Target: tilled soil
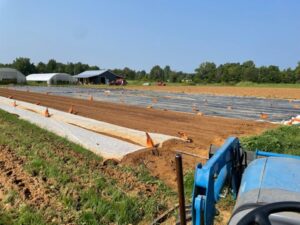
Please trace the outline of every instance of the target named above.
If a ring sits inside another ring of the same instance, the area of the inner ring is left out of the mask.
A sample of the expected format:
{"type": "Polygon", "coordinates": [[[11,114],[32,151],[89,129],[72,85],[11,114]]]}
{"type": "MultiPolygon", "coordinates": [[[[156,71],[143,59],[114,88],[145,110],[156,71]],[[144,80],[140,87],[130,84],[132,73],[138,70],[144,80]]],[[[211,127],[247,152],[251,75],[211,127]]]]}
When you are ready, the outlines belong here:
{"type": "MultiPolygon", "coordinates": [[[[221,145],[228,136],[241,136],[255,134],[276,126],[270,123],[250,121],[217,117],[202,116],[194,114],[183,113],[144,108],[131,106],[120,104],[92,101],[52,95],[11,90],[0,88],[0,95],[2,96],[33,103],[37,103],[43,106],[49,107],[64,111],[68,111],[72,104],[77,115],[83,116],[102,121],[126,127],[145,131],[146,132],[155,132],[177,136],[179,132],[184,132],[193,140],[192,143],[174,142],[167,143],[161,148],[159,148],[159,156],[156,155],[150,150],[128,155],[123,161],[124,164],[137,165],[143,164],[150,170],[152,174],[162,179],[169,185],[175,187],[174,157],[177,150],[183,151],[207,157],[206,154],[210,144],[221,145]]],[[[184,168],[189,169],[194,168],[196,162],[203,162],[202,158],[197,158],[189,156],[184,156],[184,168]]]]}

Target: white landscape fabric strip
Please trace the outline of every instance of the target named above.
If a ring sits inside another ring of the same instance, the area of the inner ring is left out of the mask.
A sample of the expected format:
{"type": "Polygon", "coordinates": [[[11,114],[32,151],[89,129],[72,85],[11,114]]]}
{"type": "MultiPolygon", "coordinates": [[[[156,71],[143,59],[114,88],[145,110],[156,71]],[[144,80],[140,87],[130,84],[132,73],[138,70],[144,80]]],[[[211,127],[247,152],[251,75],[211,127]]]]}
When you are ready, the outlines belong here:
{"type": "MultiPolygon", "coordinates": [[[[123,139],[126,139],[138,144],[146,147],[146,137],[145,132],[116,125],[96,120],[76,115],[49,108],[49,111],[52,116],[50,117],[53,119],[78,126],[93,131],[111,135],[115,137],[119,137],[123,139]]],[[[149,133],[155,144],[161,144],[166,141],[172,139],[179,139],[179,138],[172,136],[162,134],[154,133],[149,133]]],[[[41,113],[45,110],[45,107],[21,101],[16,101],[19,108],[25,108],[41,113]]],[[[0,97],[0,102],[8,105],[12,104],[14,100],[3,97],[0,97]]],[[[74,109],[76,112],[76,105],[74,109]]],[[[131,122],[134,123],[134,121],[131,122]]],[[[151,121],[148,122],[151,123],[151,121]]]]}
{"type": "Polygon", "coordinates": [[[0,104],[0,108],[10,113],[19,115],[19,117],[32,123],[37,125],[58,135],[66,138],[71,141],[81,145],[82,146],[105,158],[109,158],[122,159],[126,154],[131,153],[144,148],[144,147],[130,143],[114,138],[103,135],[89,131],[85,129],[50,118],[45,117],[36,113],[8,105],[1,102],[0,104]]]}

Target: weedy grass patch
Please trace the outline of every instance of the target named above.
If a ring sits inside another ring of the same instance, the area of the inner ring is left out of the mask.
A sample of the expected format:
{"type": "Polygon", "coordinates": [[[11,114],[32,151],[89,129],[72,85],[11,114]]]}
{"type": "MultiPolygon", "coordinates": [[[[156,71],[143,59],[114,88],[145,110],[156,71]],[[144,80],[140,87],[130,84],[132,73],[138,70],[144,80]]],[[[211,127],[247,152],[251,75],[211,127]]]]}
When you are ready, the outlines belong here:
{"type": "Polygon", "coordinates": [[[260,135],[245,137],[241,138],[241,143],[243,147],[247,150],[255,151],[256,149],[268,152],[282,153],[285,154],[300,155],[300,126],[281,126],[279,127],[265,132],[260,135]]]}

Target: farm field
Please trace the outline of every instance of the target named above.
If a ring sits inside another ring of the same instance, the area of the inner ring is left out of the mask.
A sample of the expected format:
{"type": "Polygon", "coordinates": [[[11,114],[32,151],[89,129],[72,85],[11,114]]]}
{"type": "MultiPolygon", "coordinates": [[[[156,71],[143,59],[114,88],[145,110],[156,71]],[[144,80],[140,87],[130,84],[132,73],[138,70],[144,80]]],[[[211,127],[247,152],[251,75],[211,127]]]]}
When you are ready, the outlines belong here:
{"type": "MultiPolygon", "coordinates": [[[[34,220],[33,224],[96,224],[100,221],[104,224],[147,224],[155,218],[174,206],[177,202],[176,190],[175,155],[177,151],[183,152],[183,164],[186,177],[187,201],[191,194],[193,170],[197,162],[205,163],[210,144],[221,145],[228,136],[236,136],[241,137],[258,134],[278,126],[267,121],[283,119],[297,112],[297,100],[290,101],[278,99],[268,99],[190,94],[124,90],[114,89],[93,89],[70,87],[30,87],[0,88],[0,96],[14,98],[10,101],[23,101],[67,112],[72,104],[77,115],[129,128],[175,136],[180,132],[185,133],[191,141],[171,140],[158,147],[158,155],[147,149],[128,154],[117,165],[114,161],[107,163],[100,157],[79,146],[17,118],[0,110],[1,128],[4,132],[0,133],[2,174],[0,180],[3,186],[0,190],[0,206],[5,214],[0,214],[0,218],[15,223],[25,223],[29,220],[34,220]],[[241,111],[230,116],[230,110],[226,109],[230,102],[236,104],[235,108],[241,109],[246,105],[252,103],[256,108],[248,115],[241,111]],[[191,100],[194,96],[200,106],[210,107],[203,115],[199,115],[199,111],[195,110],[191,100]],[[263,121],[257,121],[263,106],[264,112],[269,112],[270,117],[263,121]],[[206,115],[215,111],[220,111],[222,115],[235,118],[229,118],[206,115]],[[184,104],[178,109],[187,109],[188,113],[183,110],[173,111],[176,103],[184,104]],[[277,112],[275,107],[281,106],[277,112]],[[93,101],[88,99],[93,95],[93,101]],[[119,102],[122,95],[123,101],[119,102]]],[[[216,219],[218,225],[223,225],[229,217],[232,206],[231,200],[227,200],[218,206],[222,213],[216,219]]],[[[172,213],[164,224],[174,224],[176,213],[172,213]]]]}
{"type": "Polygon", "coordinates": [[[225,95],[234,96],[243,96],[260,97],[269,98],[292,99],[300,99],[300,90],[299,85],[278,85],[274,84],[269,87],[265,85],[251,87],[251,86],[240,87],[236,86],[211,86],[207,85],[199,86],[139,86],[133,85],[125,88],[136,90],[152,90],[170,92],[186,93],[203,94],[225,95]]]}
{"type": "MultiPolygon", "coordinates": [[[[267,129],[276,127],[276,125],[264,122],[217,117],[201,116],[194,114],[168,111],[130,106],[125,104],[119,104],[96,101],[92,101],[61,96],[55,96],[51,94],[45,94],[4,89],[0,89],[0,95],[6,97],[11,96],[15,99],[35,103],[39,102],[43,106],[51,107],[59,110],[67,112],[72,104],[78,115],[122,126],[147,132],[153,132],[176,136],[178,136],[178,132],[184,132],[193,142],[189,143],[173,140],[165,143],[159,150],[159,157],[146,150],[127,155],[122,161],[124,165],[137,166],[143,164],[150,171],[152,175],[157,177],[164,181],[167,185],[174,188],[176,183],[175,178],[175,168],[174,157],[177,150],[184,151],[202,156],[207,158],[207,150],[211,144],[221,145],[226,138],[231,135],[238,136],[242,136],[254,134],[258,134],[267,129]]],[[[186,170],[193,169],[197,162],[206,162],[204,160],[186,155],[184,158],[184,167],[186,170]]]]}
{"type": "Polygon", "coordinates": [[[299,56],[300,22],[300,1],[259,1],[235,2],[193,1],[187,4],[183,1],[78,1],[72,4],[67,1],[34,1],[0,0],[0,22],[3,31],[0,38],[0,225],[255,225],[300,225],[300,60],[299,56]]]}
{"type": "Polygon", "coordinates": [[[124,105],[131,105],[162,110],[166,110],[196,114],[202,114],[210,116],[214,116],[252,120],[261,120],[261,114],[267,114],[267,118],[264,118],[265,121],[274,122],[280,122],[298,114],[300,107],[300,99],[296,100],[276,99],[271,99],[252,97],[229,96],[206,94],[193,94],[157,91],[138,90],[98,88],[84,88],[76,86],[62,87],[28,86],[17,86],[15,87],[10,87],[11,90],[18,90],[42,93],[46,93],[49,95],[57,95],[84,99],[88,99],[92,96],[94,100],[112,103],[120,103],[124,105]]]}

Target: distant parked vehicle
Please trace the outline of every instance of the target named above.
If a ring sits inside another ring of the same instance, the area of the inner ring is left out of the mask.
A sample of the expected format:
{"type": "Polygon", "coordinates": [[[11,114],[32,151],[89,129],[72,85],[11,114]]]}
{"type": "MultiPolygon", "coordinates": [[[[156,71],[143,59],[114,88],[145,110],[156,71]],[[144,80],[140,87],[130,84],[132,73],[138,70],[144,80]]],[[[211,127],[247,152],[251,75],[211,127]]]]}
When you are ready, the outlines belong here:
{"type": "Polygon", "coordinates": [[[118,79],[117,79],[111,82],[110,81],[110,85],[112,85],[123,86],[127,84],[127,81],[124,79],[120,79],[122,78],[118,79]]]}
{"type": "Polygon", "coordinates": [[[159,81],[158,83],[157,81],[157,86],[166,86],[166,83],[165,83],[161,81],[159,81]]]}

